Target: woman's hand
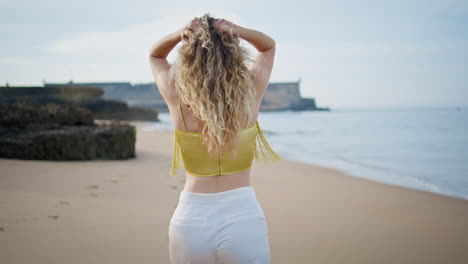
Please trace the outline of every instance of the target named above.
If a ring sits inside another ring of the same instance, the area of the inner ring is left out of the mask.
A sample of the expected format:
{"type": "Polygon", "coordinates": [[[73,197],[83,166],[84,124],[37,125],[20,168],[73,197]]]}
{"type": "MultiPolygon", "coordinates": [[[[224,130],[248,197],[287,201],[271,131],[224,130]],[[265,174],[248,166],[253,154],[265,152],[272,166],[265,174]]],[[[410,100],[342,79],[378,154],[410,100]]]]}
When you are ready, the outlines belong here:
{"type": "Polygon", "coordinates": [[[191,37],[196,30],[202,23],[200,18],[196,17],[190,21],[181,31],[181,39],[186,41],[190,37],[191,37]]]}
{"type": "Polygon", "coordinates": [[[223,34],[232,30],[232,32],[235,37],[239,37],[240,26],[237,25],[225,19],[216,19],[214,26],[219,32],[223,34]]]}

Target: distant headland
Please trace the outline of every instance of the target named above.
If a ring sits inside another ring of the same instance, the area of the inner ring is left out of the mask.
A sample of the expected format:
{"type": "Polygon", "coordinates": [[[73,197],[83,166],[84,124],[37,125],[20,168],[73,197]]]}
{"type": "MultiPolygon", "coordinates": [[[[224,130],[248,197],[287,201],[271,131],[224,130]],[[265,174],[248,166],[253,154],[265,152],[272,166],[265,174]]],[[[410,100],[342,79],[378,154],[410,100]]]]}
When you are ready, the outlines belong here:
{"type": "MultiPolygon", "coordinates": [[[[88,86],[101,88],[104,92],[102,96],[104,99],[124,101],[130,106],[135,107],[149,108],[161,112],[168,112],[167,106],[154,82],[137,84],[132,84],[129,82],[106,82],[84,83],[76,83],[72,81],[66,83],[48,83],[44,82],[44,87],[51,87],[74,86],[84,87],[88,86]]],[[[270,83],[264,96],[261,103],[260,111],[283,111],[287,110],[300,111],[329,111],[329,108],[321,107],[317,106],[314,98],[305,98],[301,96],[299,88],[300,84],[300,79],[296,82],[284,82],[270,83]]]]}

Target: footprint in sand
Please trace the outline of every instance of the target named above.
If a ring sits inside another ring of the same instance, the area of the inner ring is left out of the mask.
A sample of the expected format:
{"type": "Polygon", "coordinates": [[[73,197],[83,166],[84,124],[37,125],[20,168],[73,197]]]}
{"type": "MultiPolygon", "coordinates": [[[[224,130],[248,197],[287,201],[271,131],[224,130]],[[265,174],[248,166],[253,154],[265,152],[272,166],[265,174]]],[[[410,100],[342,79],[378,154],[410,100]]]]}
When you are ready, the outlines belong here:
{"type": "Polygon", "coordinates": [[[5,230],[5,228],[4,227],[0,227],[0,232],[4,232],[5,230]]]}
{"type": "Polygon", "coordinates": [[[111,180],[110,182],[114,183],[112,184],[116,184],[120,181],[116,180],[111,180]]]}
{"type": "Polygon", "coordinates": [[[170,188],[174,190],[177,190],[178,187],[175,185],[170,185],[170,188]]]}
{"type": "Polygon", "coordinates": [[[94,197],[98,197],[98,194],[96,193],[90,193],[87,195],[94,197]]]}
{"type": "Polygon", "coordinates": [[[49,215],[48,217],[52,219],[56,220],[60,217],[57,215],[49,215]]]}
{"type": "Polygon", "coordinates": [[[88,185],[88,187],[86,188],[95,190],[99,189],[99,186],[94,184],[95,185],[88,185]]]}
{"type": "Polygon", "coordinates": [[[69,205],[70,203],[66,201],[60,201],[59,204],[62,205],[69,205]]]}

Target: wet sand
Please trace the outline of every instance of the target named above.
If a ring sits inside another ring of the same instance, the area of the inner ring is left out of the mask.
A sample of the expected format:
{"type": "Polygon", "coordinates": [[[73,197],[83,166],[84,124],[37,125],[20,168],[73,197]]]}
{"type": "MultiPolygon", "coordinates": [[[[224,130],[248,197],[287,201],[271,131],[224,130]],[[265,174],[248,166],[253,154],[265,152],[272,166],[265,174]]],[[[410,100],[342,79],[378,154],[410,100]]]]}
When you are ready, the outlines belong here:
{"type": "MultiPolygon", "coordinates": [[[[177,177],[169,177],[173,137],[172,132],[143,131],[141,127],[144,123],[134,122],[137,127],[137,159],[123,161],[54,162],[0,159],[0,263],[169,263],[167,232],[170,218],[175,208],[184,183],[183,170],[179,170],[177,177]]],[[[254,187],[259,201],[264,209],[269,227],[272,263],[468,263],[468,201],[374,182],[349,176],[336,170],[289,161],[283,158],[274,165],[255,162],[252,168],[251,183],[254,187]]]]}

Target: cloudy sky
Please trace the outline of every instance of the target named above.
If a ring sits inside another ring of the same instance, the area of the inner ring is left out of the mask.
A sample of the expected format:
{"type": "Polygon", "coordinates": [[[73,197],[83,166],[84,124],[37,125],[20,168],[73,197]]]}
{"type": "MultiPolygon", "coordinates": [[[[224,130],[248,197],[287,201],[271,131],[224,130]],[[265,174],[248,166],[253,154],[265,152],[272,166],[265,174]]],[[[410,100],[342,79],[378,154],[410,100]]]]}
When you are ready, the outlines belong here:
{"type": "MultiPolygon", "coordinates": [[[[271,82],[289,82],[301,79],[301,94],[306,97],[315,97],[320,105],[334,107],[455,106],[468,104],[468,1],[397,0],[389,1],[370,0],[366,1],[249,1],[243,0],[229,1],[162,1],[82,0],[78,1],[60,0],[0,0],[0,15],[2,40],[0,44],[0,85],[42,85],[43,79],[47,82],[93,82],[126,81],[134,83],[153,82],[147,57],[150,46],[161,37],[182,27],[194,17],[208,12],[216,17],[222,17],[241,25],[265,32],[277,41],[277,52],[271,82]]],[[[176,55],[175,50],[168,58],[172,63],[176,55]]],[[[254,53],[254,49],[247,43],[242,43],[254,53]]]]}

